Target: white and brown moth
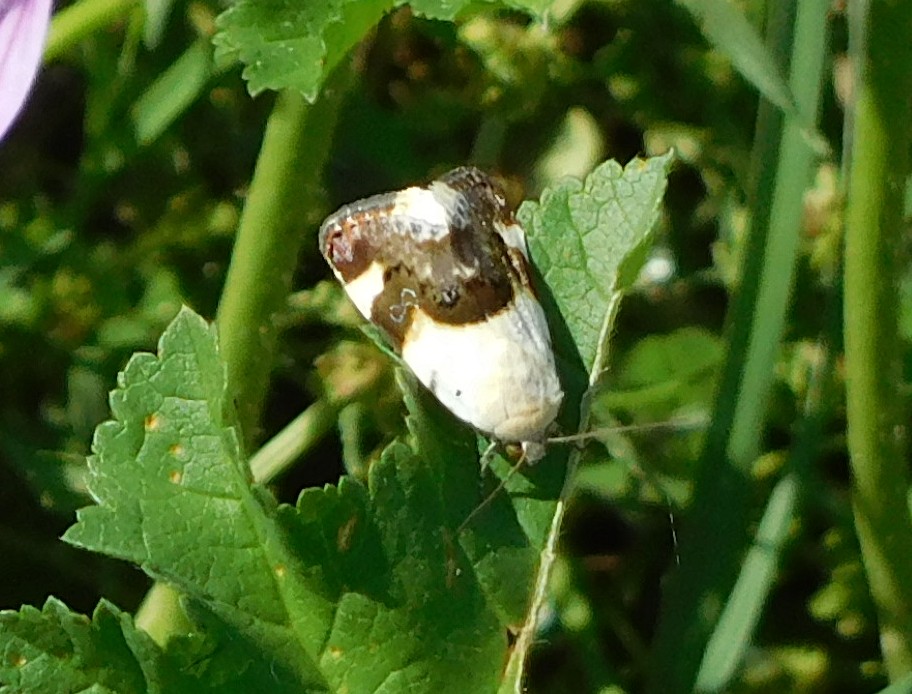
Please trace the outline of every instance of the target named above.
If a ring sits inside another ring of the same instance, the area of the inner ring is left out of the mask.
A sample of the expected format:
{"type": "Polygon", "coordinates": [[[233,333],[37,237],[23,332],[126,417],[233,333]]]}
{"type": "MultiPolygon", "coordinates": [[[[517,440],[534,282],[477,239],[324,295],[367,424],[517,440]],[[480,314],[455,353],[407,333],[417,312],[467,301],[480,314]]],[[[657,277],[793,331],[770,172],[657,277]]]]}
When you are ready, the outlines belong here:
{"type": "Polygon", "coordinates": [[[542,457],[545,434],[557,416],[564,395],[556,371],[548,326],[532,285],[525,234],[496,183],[478,168],[462,167],[448,173],[426,186],[373,196],[343,207],[325,220],[319,234],[320,250],[360,313],[382,330],[416,376],[453,414],[486,435],[504,443],[521,443],[527,460],[542,457]]]}

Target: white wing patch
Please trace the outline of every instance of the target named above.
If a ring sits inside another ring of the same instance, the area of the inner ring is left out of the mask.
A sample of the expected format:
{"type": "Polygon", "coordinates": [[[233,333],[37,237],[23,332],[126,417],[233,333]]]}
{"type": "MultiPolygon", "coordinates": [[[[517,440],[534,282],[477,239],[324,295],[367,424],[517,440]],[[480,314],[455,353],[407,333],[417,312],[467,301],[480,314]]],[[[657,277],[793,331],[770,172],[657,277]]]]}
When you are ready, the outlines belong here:
{"type": "Polygon", "coordinates": [[[521,293],[512,307],[483,322],[466,325],[446,325],[433,321],[420,312],[414,317],[401,356],[418,378],[457,417],[503,441],[525,441],[541,439],[558,412],[563,394],[556,372],[545,319],[539,303],[529,293],[521,293]]]}

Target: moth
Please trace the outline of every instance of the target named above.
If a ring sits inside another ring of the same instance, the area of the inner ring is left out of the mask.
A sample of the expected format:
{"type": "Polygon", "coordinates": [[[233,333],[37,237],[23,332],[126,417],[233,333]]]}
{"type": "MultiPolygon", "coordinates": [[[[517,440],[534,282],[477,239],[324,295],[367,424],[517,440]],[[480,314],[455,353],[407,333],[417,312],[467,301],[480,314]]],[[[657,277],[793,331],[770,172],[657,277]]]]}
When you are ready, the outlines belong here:
{"type": "Polygon", "coordinates": [[[474,167],[460,167],[425,185],[373,196],[342,207],[326,219],[319,232],[319,248],[361,315],[380,328],[415,376],[454,415],[495,441],[521,444],[526,461],[542,458],[546,433],[558,414],[564,394],[557,374],[548,325],[533,286],[524,231],[494,179],[474,167]]]}

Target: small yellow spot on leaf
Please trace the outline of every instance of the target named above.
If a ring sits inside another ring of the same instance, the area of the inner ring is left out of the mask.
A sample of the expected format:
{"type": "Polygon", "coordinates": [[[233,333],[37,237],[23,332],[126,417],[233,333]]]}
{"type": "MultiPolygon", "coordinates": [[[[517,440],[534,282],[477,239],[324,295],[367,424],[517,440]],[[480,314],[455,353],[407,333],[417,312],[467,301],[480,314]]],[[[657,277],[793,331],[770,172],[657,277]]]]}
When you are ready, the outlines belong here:
{"type": "Polygon", "coordinates": [[[280,564],[275,567],[275,573],[277,577],[282,578],[285,576],[286,572],[286,568],[285,566],[280,564]]]}
{"type": "Polygon", "coordinates": [[[15,667],[24,667],[28,663],[28,659],[25,655],[20,654],[13,656],[12,661],[15,667]]]}
{"type": "Polygon", "coordinates": [[[185,449],[182,444],[178,443],[172,445],[169,449],[170,454],[175,457],[179,457],[183,455],[185,449]]]}
{"type": "Polygon", "coordinates": [[[154,431],[158,429],[161,422],[160,417],[154,413],[149,415],[145,418],[144,425],[146,431],[154,431]]]}
{"type": "Polygon", "coordinates": [[[343,650],[337,646],[329,647],[329,653],[331,657],[337,659],[341,658],[343,654],[343,650]]]}
{"type": "Polygon", "coordinates": [[[174,484],[180,484],[182,480],[182,471],[174,470],[169,475],[169,481],[174,484]]]}

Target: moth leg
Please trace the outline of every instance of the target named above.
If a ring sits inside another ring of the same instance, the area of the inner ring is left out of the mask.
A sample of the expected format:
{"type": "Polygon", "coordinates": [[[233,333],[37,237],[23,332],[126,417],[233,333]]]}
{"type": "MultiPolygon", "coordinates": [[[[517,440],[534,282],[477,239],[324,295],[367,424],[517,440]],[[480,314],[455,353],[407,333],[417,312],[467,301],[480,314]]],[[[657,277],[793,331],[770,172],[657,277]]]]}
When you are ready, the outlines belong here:
{"type": "Polygon", "coordinates": [[[498,441],[492,440],[482,454],[479,461],[481,474],[483,476],[493,460],[498,446],[498,441]]]}
{"type": "MultiPolygon", "coordinates": [[[[522,466],[528,463],[525,451],[523,451],[518,460],[496,486],[469,514],[457,529],[457,535],[467,528],[470,524],[483,510],[489,506],[498,495],[502,492],[509,481],[519,470],[522,466]]],[[[484,452],[486,453],[491,450],[491,446],[484,452]]]]}

